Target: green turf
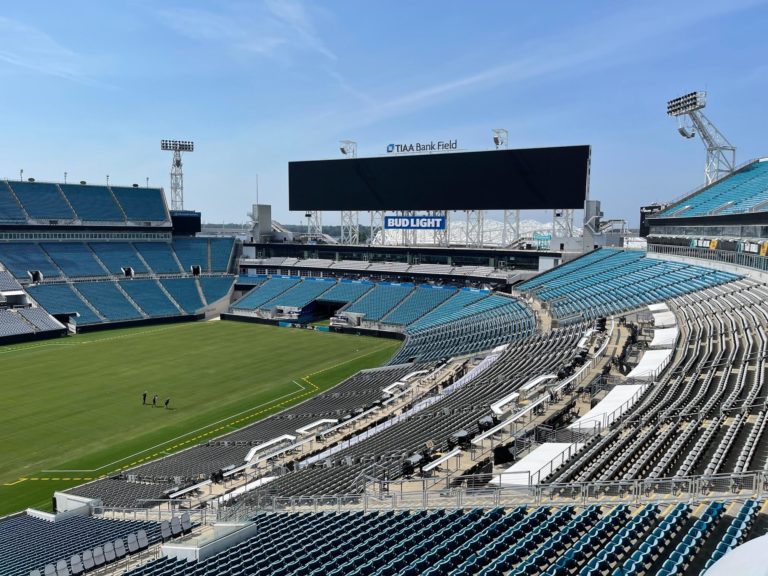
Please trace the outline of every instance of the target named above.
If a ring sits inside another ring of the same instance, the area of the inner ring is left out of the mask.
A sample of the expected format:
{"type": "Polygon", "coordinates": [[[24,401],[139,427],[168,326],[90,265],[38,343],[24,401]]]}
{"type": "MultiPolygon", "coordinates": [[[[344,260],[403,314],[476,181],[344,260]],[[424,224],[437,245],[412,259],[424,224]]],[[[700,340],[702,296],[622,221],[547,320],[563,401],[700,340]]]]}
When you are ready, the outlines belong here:
{"type": "Polygon", "coordinates": [[[2,414],[0,429],[2,465],[0,469],[0,516],[30,506],[48,508],[53,492],[204,441],[253,422],[330,387],[363,368],[381,365],[389,359],[400,342],[393,340],[221,321],[108,331],[30,344],[0,347],[2,414]],[[157,393],[161,404],[169,396],[171,410],[141,405],[141,393],[146,390],[150,399],[157,393]]]}

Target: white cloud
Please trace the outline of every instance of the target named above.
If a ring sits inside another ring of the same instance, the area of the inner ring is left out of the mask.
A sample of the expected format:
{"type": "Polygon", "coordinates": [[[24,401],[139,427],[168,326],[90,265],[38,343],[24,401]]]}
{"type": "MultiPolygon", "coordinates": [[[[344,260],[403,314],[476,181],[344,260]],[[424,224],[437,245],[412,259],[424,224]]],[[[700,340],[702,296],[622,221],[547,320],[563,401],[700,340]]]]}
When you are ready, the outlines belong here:
{"type": "Polygon", "coordinates": [[[86,59],[58,42],[51,36],[39,29],[9,18],[0,17],[0,61],[12,66],[47,75],[88,83],[94,83],[87,73],[86,59]]]}
{"type": "Polygon", "coordinates": [[[188,8],[160,9],[156,13],[164,24],[179,34],[196,41],[218,43],[226,48],[246,53],[269,57],[285,56],[287,50],[315,52],[330,60],[336,60],[335,56],[322,40],[308,12],[302,4],[296,1],[278,1],[265,0],[262,4],[228,5],[224,3],[217,4],[217,11],[188,8]]]}
{"type": "Polygon", "coordinates": [[[451,79],[414,89],[400,96],[374,102],[369,100],[355,111],[350,111],[348,107],[336,114],[325,114],[324,117],[346,125],[345,129],[367,126],[383,120],[394,118],[474,93],[482,92],[501,85],[517,84],[524,86],[525,82],[555,74],[575,74],[628,63],[643,58],[657,38],[691,28],[701,29],[702,23],[764,3],[764,0],[734,0],[730,2],[691,2],[689,7],[679,5],[671,11],[667,0],[630,5],[567,34],[554,37],[543,36],[530,45],[516,48],[516,53],[523,55],[501,64],[489,67],[451,79]]]}

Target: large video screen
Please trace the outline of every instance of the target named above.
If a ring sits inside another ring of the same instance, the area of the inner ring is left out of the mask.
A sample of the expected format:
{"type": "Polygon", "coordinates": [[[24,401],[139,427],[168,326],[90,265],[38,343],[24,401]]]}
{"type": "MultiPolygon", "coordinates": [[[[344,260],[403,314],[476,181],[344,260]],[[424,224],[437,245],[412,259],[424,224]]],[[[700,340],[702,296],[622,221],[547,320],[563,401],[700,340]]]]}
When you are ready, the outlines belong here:
{"type": "Polygon", "coordinates": [[[583,207],[587,192],[591,148],[587,145],[576,146],[420,155],[397,155],[381,157],[289,162],[289,208],[293,211],[320,210],[330,211],[353,210],[412,210],[579,209],[583,207]]]}

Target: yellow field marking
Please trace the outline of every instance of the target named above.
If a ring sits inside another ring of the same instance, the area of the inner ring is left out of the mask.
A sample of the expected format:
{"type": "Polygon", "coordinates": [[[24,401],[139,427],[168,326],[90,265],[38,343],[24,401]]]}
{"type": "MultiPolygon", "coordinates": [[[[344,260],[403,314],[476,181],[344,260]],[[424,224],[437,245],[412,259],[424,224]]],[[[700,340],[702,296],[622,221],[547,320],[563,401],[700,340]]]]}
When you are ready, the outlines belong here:
{"type": "Polygon", "coordinates": [[[19,484],[26,481],[89,481],[93,479],[92,477],[85,477],[79,476],[81,477],[23,477],[13,482],[8,483],[4,483],[4,486],[11,486],[19,484]]]}
{"type": "Polygon", "coordinates": [[[3,484],[6,486],[12,486],[24,482],[29,478],[21,478],[13,482],[3,484]]]}

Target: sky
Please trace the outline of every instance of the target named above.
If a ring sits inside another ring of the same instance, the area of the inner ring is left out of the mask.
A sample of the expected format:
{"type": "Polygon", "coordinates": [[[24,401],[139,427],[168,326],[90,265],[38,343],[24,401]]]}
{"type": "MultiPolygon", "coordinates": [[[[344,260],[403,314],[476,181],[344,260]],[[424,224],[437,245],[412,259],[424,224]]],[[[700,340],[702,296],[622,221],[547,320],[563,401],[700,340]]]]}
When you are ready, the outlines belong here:
{"type": "MultiPolygon", "coordinates": [[[[356,140],[359,156],[384,156],[387,143],[455,139],[463,150],[492,149],[492,128],[507,128],[510,148],[586,144],[592,145],[590,198],[601,200],[606,217],[624,219],[636,226],[640,205],[675,198],[703,183],[704,148],[700,140],[683,140],[665,111],[666,100],[697,89],[709,92],[706,113],[737,149],[737,163],[768,154],[765,96],[768,91],[768,3],[758,0],[526,1],[392,0],[279,0],[155,1],[38,0],[34,2],[3,2],[0,26],[0,177],[47,180],[98,183],[133,184],[169,187],[170,153],[160,151],[160,139],[194,140],[195,151],[184,156],[185,208],[202,211],[204,222],[244,222],[256,198],[273,206],[273,218],[285,223],[298,223],[304,215],[288,212],[288,161],[339,157],[339,140],[356,140]]],[[[339,222],[336,214],[328,214],[325,223],[339,222]]]]}

